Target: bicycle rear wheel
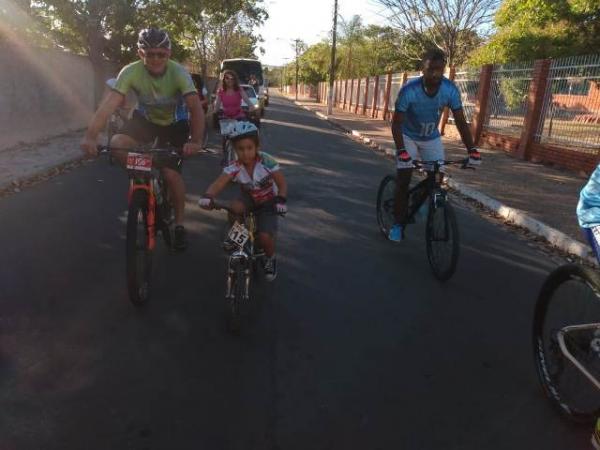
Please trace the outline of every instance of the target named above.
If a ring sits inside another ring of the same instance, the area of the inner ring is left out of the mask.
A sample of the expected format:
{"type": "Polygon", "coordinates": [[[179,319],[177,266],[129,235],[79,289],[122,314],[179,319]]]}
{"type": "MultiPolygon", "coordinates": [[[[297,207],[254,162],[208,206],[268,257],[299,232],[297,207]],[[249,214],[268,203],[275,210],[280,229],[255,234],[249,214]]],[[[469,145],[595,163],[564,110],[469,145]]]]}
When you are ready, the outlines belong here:
{"type": "Polygon", "coordinates": [[[227,139],[223,147],[223,156],[222,165],[225,167],[232,163],[235,159],[236,158],[235,151],[233,147],[233,145],[230,139],[227,139]]]}
{"type": "Polygon", "coordinates": [[[205,122],[204,133],[202,141],[202,148],[205,149],[207,148],[208,144],[209,137],[208,126],[208,122],[205,122]]]}
{"type": "Polygon", "coordinates": [[[142,190],[136,190],[132,196],[128,212],[126,242],[126,262],[127,278],[129,298],[132,303],[137,306],[141,306],[148,301],[150,292],[150,283],[152,268],[153,250],[149,248],[148,223],[148,194],[142,190]]]}
{"type": "Polygon", "coordinates": [[[436,206],[432,200],[428,213],[426,227],[426,246],[429,263],[434,276],[441,281],[446,281],[454,274],[459,256],[459,235],[457,222],[453,207],[447,200],[438,201],[436,206]]]}
{"type": "Polygon", "coordinates": [[[395,176],[389,175],[384,177],[380,183],[377,196],[376,211],[377,221],[381,232],[386,239],[388,239],[390,229],[395,222],[394,211],[394,204],[396,185],[395,176]]]}
{"type": "Polygon", "coordinates": [[[162,178],[159,182],[160,195],[162,199],[160,204],[157,203],[156,230],[160,230],[163,238],[167,247],[171,248],[173,239],[172,232],[172,225],[174,221],[174,214],[169,193],[168,187],[165,181],[162,178]]]}
{"type": "Polygon", "coordinates": [[[566,355],[564,349],[595,378],[600,378],[600,277],[594,270],[573,264],[560,267],[550,274],[543,285],[536,302],[533,324],[533,353],[539,381],[545,395],[563,415],[577,422],[590,422],[600,414],[600,391],[566,355]],[[567,331],[564,327],[590,324],[590,327],[567,331]],[[564,345],[561,349],[561,339],[564,345]]]}

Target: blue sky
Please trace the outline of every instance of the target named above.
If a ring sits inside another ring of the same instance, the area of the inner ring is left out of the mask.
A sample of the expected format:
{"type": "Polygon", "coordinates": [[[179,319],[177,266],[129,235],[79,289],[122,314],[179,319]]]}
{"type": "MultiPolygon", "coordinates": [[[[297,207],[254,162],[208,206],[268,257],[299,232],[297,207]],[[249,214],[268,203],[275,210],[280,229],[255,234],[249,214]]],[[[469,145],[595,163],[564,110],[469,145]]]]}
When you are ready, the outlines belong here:
{"type": "MultiPolygon", "coordinates": [[[[267,53],[258,56],[264,64],[275,65],[280,65],[286,62],[285,58],[293,58],[294,52],[291,42],[292,39],[299,38],[311,45],[327,37],[332,25],[334,0],[264,0],[264,4],[270,16],[266,23],[256,31],[261,34],[265,41],[262,45],[267,53]]],[[[361,15],[364,24],[387,24],[388,20],[385,17],[386,12],[383,7],[368,0],[339,0],[339,13],[346,19],[350,19],[355,14],[361,15]]]]}

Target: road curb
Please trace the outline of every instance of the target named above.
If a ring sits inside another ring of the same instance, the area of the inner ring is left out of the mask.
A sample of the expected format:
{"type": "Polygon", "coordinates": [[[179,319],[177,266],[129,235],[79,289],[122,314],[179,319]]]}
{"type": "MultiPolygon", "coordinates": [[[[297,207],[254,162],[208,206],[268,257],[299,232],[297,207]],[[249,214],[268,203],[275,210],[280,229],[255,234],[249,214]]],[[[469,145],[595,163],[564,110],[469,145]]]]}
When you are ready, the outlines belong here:
{"type": "MultiPolygon", "coordinates": [[[[460,183],[450,178],[449,186],[461,194],[475,201],[502,218],[507,222],[526,229],[536,235],[543,238],[550,244],[560,250],[580,258],[598,267],[598,262],[593,256],[591,248],[560,231],[540,221],[531,217],[523,211],[506,205],[499,201],[481,192],[460,183]]],[[[333,119],[318,111],[315,111],[295,101],[296,105],[314,113],[320,118],[328,121],[343,130],[357,140],[382,153],[385,157],[392,158],[396,151],[379,143],[375,140],[365,136],[357,130],[350,129],[333,119]]]]}
{"type": "Polygon", "coordinates": [[[84,163],[87,159],[85,156],[82,155],[76,156],[40,169],[27,175],[18,177],[10,181],[0,184],[0,196],[4,196],[8,194],[15,194],[21,192],[23,188],[29,187],[52,178],[75,167],[77,167],[84,163]]]}

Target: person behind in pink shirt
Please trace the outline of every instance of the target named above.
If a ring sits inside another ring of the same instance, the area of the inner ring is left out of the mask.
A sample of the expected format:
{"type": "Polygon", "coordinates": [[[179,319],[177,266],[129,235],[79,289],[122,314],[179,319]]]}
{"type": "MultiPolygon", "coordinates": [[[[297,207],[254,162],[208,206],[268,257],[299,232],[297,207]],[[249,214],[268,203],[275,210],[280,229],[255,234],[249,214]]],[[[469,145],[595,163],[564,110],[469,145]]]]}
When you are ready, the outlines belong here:
{"type": "Polygon", "coordinates": [[[227,70],[223,72],[222,81],[222,86],[217,93],[217,97],[215,105],[215,111],[219,112],[222,108],[222,118],[230,119],[245,120],[246,116],[242,109],[242,99],[248,105],[252,104],[244,90],[240,88],[239,78],[235,72],[231,70],[227,70]]]}

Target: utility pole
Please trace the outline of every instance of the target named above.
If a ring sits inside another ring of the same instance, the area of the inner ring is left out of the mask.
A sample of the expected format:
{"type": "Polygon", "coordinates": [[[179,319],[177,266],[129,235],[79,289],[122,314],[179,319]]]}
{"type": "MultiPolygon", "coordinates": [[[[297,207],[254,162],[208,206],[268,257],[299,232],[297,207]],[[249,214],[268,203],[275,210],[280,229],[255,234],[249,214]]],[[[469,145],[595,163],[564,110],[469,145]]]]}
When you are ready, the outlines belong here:
{"type": "Polygon", "coordinates": [[[299,66],[299,48],[300,50],[299,43],[302,41],[298,38],[294,40],[295,46],[295,54],[296,58],[295,63],[295,99],[297,102],[298,98],[298,88],[299,66]]]}
{"type": "Polygon", "coordinates": [[[335,75],[336,44],[337,27],[338,7],[338,0],[334,0],[334,14],[333,18],[332,39],[332,45],[331,58],[329,80],[329,89],[327,103],[327,115],[331,115],[333,111],[333,90],[335,75]]]}
{"type": "Polygon", "coordinates": [[[287,72],[287,61],[291,58],[283,58],[284,63],[283,64],[281,68],[280,77],[281,75],[281,88],[282,94],[284,91],[284,87],[287,86],[287,76],[286,78],[287,72]]]}

